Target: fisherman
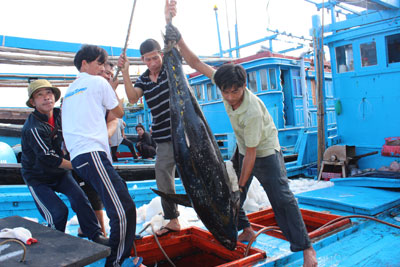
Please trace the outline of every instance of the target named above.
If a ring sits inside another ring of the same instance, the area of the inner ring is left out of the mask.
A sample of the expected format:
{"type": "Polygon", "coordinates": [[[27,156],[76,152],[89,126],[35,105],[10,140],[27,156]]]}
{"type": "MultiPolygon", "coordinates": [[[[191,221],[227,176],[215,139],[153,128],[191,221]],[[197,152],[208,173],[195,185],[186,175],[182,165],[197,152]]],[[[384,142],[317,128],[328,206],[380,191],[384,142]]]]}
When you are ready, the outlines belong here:
{"type": "MultiPolygon", "coordinates": [[[[140,46],[141,59],[148,68],[137,80],[133,86],[130,79],[129,70],[129,63],[125,55],[121,55],[117,64],[121,69],[123,77],[126,93],[130,103],[136,103],[143,94],[150,109],[153,118],[152,129],[152,136],[157,145],[156,152],[155,174],[158,189],[164,193],[175,194],[175,185],[174,181],[175,173],[175,164],[171,137],[169,101],[169,88],[167,74],[163,66],[162,61],[163,55],[161,51],[161,47],[157,41],[153,39],[146,39],[140,46]]],[[[180,230],[179,216],[179,212],[175,203],[162,198],[161,202],[164,214],[164,218],[170,221],[155,233],[159,236],[165,235],[180,230]]],[[[167,0],[165,12],[166,18],[176,14],[176,1],[172,1],[169,5],[167,0]]]]}
{"type": "MultiPolygon", "coordinates": [[[[94,211],[102,232],[105,237],[107,237],[106,226],[105,228],[104,217],[104,206],[98,194],[97,193],[90,184],[85,183],[76,173],[76,172],[72,170],[72,175],[75,180],[79,185],[86,195],[94,211]]],[[[68,160],[70,160],[70,156],[68,151],[67,151],[65,146],[63,142],[62,148],[64,155],[64,157],[68,160]]],[[[82,231],[81,227],[78,227],[77,234],[80,237],[87,237],[82,231]]],[[[61,98],[60,103],[61,101],[60,109],[62,109],[62,104],[63,98],[61,98]]]]}
{"type": "Polygon", "coordinates": [[[215,72],[214,79],[216,84],[221,91],[224,104],[234,130],[239,152],[240,175],[238,184],[241,192],[241,206],[238,221],[238,228],[244,230],[239,236],[237,241],[248,242],[256,236],[242,207],[246,198],[248,189],[254,175],[258,179],[266,192],[271,203],[278,225],[289,242],[292,251],[303,251],[304,257],[304,266],[317,266],[316,254],[310,240],[295,197],[289,188],[287,175],[283,157],[278,138],[278,132],[270,115],[263,102],[246,87],[246,72],[241,65],[227,64],[222,66],[215,72]]]}
{"type": "Polygon", "coordinates": [[[257,177],[267,194],[273,208],[278,225],[289,242],[292,251],[303,251],[304,266],[317,266],[316,253],[311,243],[295,197],[289,188],[285,165],[278,137],[278,132],[270,115],[263,102],[246,87],[246,72],[242,66],[231,64],[222,65],[216,72],[211,66],[204,63],[188,48],[179,32],[170,22],[166,29],[166,42],[175,41],[186,62],[194,69],[208,77],[218,86],[221,91],[225,108],[230,119],[236,138],[239,151],[239,186],[241,194],[240,209],[238,219],[238,229],[243,230],[237,241],[248,242],[256,236],[243,209],[243,206],[253,175],[257,177]]]}
{"type": "Polygon", "coordinates": [[[138,140],[136,143],[136,147],[138,151],[141,155],[143,159],[152,159],[155,157],[156,153],[156,146],[154,142],[154,141],[149,133],[145,131],[145,129],[143,125],[139,123],[136,127],[136,130],[138,134],[138,140]]]}
{"type": "Polygon", "coordinates": [[[126,138],[125,134],[124,129],[126,125],[122,118],[117,118],[118,122],[116,131],[115,132],[110,138],[110,145],[112,158],[114,162],[118,162],[117,152],[118,146],[122,144],[128,147],[131,152],[133,159],[137,159],[138,157],[135,150],[133,143],[128,139],[126,138]]]}
{"type": "Polygon", "coordinates": [[[28,117],[23,127],[21,140],[22,152],[21,165],[22,163],[22,176],[30,191],[37,207],[40,213],[47,222],[49,227],[64,232],[68,217],[68,208],[59,197],[56,192],[64,193],[68,198],[72,208],[77,215],[83,234],[93,241],[104,245],[108,243],[108,239],[103,236],[94,212],[85,194],[73,178],[71,173],[72,167],[71,162],[65,159],[62,147],[63,138],[61,127],[61,113],[59,108],[54,108],[55,103],[60,98],[61,92],[57,87],[53,87],[47,80],[37,80],[30,83],[28,90],[28,97],[27,106],[35,109],[28,117]]]}
{"type": "Polygon", "coordinates": [[[79,71],[78,77],[68,88],[64,98],[63,105],[62,120],[65,144],[71,156],[71,162],[74,169],[85,182],[91,184],[100,196],[110,219],[110,234],[109,245],[111,249],[111,254],[106,260],[106,266],[119,266],[130,254],[135,237],[136,219],[136,207],[128,191],[126,183],[118,174],[112,166],[105,119],[106,110],[110,110],[117,117],[121,118],[124,114],[122,103],[113,89],[105,79],[99,76],[104,70],[104,64],[108,58],[105,50],[97,46],[84,44],[74,57],[74,64],[79,71]]]}
{"type": "MultiPolygon", "coordinates": [[[[104,206],[98,194],[90,184],[86,183],[77,175],[73,173],[73,176],[87,196],[89,201],[93,208],[99,223],[104,236],[108,237],[107,236],[106,228],[104,218],[104,206]]],[[[118,85],[118,81],[113,81],[113,72],[114,64],[109,61],[105,63],[104,71],[100,75],[105,78],[110,84],[115,91],[118,85]]],[[[110,138],[116,130],[118,122],[118,118],[114,116],[114,113],[107,112],[106,118],[107,124],[107,130],[110,138]]],[[[78,228],[78,236],[85,237],[80,228],[78,228]]]]}

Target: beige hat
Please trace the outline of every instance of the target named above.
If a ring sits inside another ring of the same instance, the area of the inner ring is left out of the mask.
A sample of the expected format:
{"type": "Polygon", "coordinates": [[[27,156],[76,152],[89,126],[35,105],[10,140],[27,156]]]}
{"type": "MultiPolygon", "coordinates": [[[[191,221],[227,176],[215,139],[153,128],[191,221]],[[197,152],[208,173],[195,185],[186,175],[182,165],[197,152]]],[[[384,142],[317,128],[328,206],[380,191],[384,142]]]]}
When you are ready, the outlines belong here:
{"type": "Polygon", "coordinates": [[[30,100],[34,92],[42,88],[48,88],[52,89],[53,92],[55,97],[55,102],[57,102],[61,95],[61,92],[59,88],[55,87],[53,87],[49,81],[42,79],[38,79],[40,80],[36,80],[30,83],[28,89],[28,99],[26,103],[27,106],[33,108],[35,107],[31,105],[30,100]]]}

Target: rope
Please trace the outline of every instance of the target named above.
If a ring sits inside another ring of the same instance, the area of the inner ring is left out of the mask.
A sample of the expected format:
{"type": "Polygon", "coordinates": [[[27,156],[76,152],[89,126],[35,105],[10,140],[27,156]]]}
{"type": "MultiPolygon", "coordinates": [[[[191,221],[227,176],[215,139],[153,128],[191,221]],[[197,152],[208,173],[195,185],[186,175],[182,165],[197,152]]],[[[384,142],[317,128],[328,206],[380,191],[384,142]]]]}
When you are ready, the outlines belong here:
{"type": "Polygon", "coordinates": [[[26,247],[24,243],[19,240],[15,239],[8,239],[6,240],[5,240],[1,242],[0,241],[0,245],[2,245],[9,242],[13,242],[17,243],[22,246],[22,247],[24,251],[23,255],[20,261],[21,262],[25,262],[26,254],[26,247]]]}
{"type": "Polygon", "coordinates": [[[156,242],[161,251],[167,260],[171,265],[171,266],[176,267],[176,266],[168,256],[164,249],[162,247],[158,239],[158,237],[155,231],[154,230],[153,225],[150,223],[149,223],[138,233],[140,234],[146,230],[149,226],[151,226],[152,232],[156,242]]]}
{"type": "Polygon", "coordinates": [[[400,229],[400,226],[386,222],[382,220],[376,219],[377,218],[361,215],[348,215],[350,216],[345,216],[332,220],[318,228],[314,231],[319,230],[325,228],[330,225],[339,221],[344,220],[350,218],[362,218],[371,220],[387,225],[395,228],[400,229]]]}
{"type": "Polygon", "coordinates": [[[279,230],[281,229],[277,226],[267,226],[269,227],[265,227],[259,230],[255,235],[249,242],[246,248],[246,250],[244,256],[245,257],[247,257],[252,244],[261,233],[264,233],[270,231],[279,230]]]}

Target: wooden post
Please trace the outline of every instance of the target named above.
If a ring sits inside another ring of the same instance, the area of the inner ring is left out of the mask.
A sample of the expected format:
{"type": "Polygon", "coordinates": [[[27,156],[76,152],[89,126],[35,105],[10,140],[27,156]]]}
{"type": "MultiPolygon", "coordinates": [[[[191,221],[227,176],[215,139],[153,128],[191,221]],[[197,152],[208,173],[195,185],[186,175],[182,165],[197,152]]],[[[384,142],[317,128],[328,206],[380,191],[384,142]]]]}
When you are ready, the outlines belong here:
{"type": "Polygon", "coordinates": [[[326,146],[325,135],[326,131],[325,110],[324,78],[324,62],[323,39],[323,29],[320,24],[320,21],[318,15],[314,15],[313,18],[313,30],[314,56],[314,62],[316,71],[317,105],[317,112],[318,134],[318,172],[323,171],[320,169],[321,165],[326,146]]]}

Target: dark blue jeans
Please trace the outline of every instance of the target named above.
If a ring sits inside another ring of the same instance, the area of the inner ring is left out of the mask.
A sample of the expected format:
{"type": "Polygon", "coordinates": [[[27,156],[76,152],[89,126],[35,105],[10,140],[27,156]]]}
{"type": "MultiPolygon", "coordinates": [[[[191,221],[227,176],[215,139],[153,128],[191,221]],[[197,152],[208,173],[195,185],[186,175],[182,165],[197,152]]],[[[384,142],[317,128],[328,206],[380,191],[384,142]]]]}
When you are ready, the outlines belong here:
{"type": "MultiPolygon", "coordinates": [[[[273,209],[277,223],[286,238],[291,243],[290,247],[291,251],[300,251],[309,248],[311,244],[303,219],[296,200],[288,185],[288,180],[283,157],[281,152],[277,152],[274,154],[266,157],[258,158],[257,156],[251,176],[246,184],[244,192],[241,195],[241,202],[238,221],[238,229],[240,230],[250,226],[249,221],[242,207],[247,195],[247,192],[252,180],[252,176],[255,176],[263,187],[267,195],[273,209]]],[[[240,162],[240,166],[242,166],[244,156],[240,154],[239,158],[240,162]]]]}
{"type": "Polygon", "coordinates": [[[126,183],[117,173],[108,159],[105,152],[99,152],[95,151],[79,155],[72,160],[72,164],[76,172],[85,182],[90,184],[98,193],[106,209],[107,215],[110,219],[110,238],[111,254],[106,260],[106,266],[113,266],[122,263],[124,259],[130,255],[134,240],[136,227],[136,208],[134,202],[129,194],[126,183]]]}
{"type": "Polygon", "coordinates": [[[68,217],[68,208],[55,192],[61,193],[67,196],[74,212],[76,213],[83,233],[91,239],[102,233],[98,223],[98,221],[92,208],[85,194],[72,176],[71,172],[69,170],[65,175],[61,177],[55,182],[50,184],[46,183],[35,185],[27,185],[32,195],[36,205],[43,218],[47,221],[49,227],[56,229],[64,233],[68,217]]]}

